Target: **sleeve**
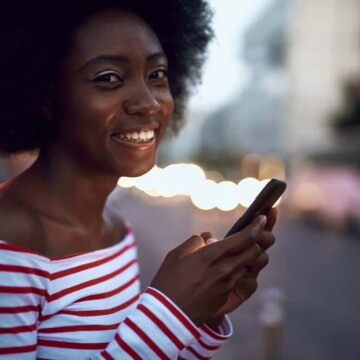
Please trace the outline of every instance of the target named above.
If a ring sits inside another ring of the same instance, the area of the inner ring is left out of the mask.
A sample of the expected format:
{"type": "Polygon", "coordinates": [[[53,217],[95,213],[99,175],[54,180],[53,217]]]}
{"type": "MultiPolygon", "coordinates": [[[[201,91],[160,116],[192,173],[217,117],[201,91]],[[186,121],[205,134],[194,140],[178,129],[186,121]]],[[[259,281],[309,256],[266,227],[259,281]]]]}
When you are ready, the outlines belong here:
{"type": "Polygon", "coordinates": [[[20,255],[20,261],[13,262],[13,257],[9,257],[6,251],[1,251],[1,243],[0,246],[0,359],[35,359],[37,346],[37,324],[39,313],[46,294],[46,285],[49,274],[31,262],[23,261],[20,255]]]}
{"type": "MultiPolygon", "coordinates": [[[[161,292],[153,288],[148,288],[141,296],[135,310],[130,313],[118,327],[115,336],[104,349],[85,357],[96,360],[105,359],[202,359],[211,357],[231,332],[231,327],[226,318],[219,328],[219,332],[214,331],[205,325],[197,328],[182,310],[161,292]]],[[[50,276],[44,263],[31,257],[24,257],[18,254],[9,255],[10,252],[2,251],[0,242],[0,358],[10,360],[20,359],[33,360],[37,358],[37,328],[40,315],[46,301],[50,280],[50,276]]],[[[85,358],[80,355],[78,358],[85,358]]]]}
{"type": "Polygon", "coordinates": [[[225,316],[217,331],[215,331],[205,324],[199,328],[200,334],[200,338],[193,342],[193,344],[183,349],[179,355],[178,360],[195,360],[210,359],[214,356],[216,352],[232,335],[233,330],[232,325],[228,317],[229,316],[225,316]]]}
{"type": "Polygon", "coordinates": [[[169,300],[165,295],[153,288],[148,288],[141,296],[139,302],[135,311],[126,318],[120,325],[115,336],[114,341],[110,342],[106,349],[91,359],[145,359],[149,358],[164,359],[177,359],[181,350],[190,345],[201,336],[201,332],[180,309],[169,300]]]}
{"type": "Polygon", "coordinates": [[[220,325],[219,333],[215,332],[206,325],[197,328],[191,321],[172,301],[159,291],[150,287],[145,292],[141,297],[136,311],[127,317],[120,325],[114,339],[104,351],[91,358],[94,359],[140,359],[152,358],[168,360],[169,359],[199,359],[210,358],[216,351],[226,340],[232,332],[231,325],[227,318],[220,325]]]}

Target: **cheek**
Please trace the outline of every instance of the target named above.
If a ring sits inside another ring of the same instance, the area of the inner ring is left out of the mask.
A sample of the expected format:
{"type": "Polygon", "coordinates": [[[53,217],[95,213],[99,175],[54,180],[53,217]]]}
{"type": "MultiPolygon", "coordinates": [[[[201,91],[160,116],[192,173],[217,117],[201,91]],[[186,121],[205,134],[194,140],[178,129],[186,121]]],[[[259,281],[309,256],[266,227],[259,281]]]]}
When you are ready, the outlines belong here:
{"type": "Polygon", "coordinates": [[[118,112],[119,107],[110,97],[86,96],[85,91],[83,96],[71,96],[63,100],[61,108],[59,112],[61,118],[59,122],[65,124],[65,126],[78,130],[85,129],[102,132],[102,130],[106,131],[109,125],[118,112]]]}

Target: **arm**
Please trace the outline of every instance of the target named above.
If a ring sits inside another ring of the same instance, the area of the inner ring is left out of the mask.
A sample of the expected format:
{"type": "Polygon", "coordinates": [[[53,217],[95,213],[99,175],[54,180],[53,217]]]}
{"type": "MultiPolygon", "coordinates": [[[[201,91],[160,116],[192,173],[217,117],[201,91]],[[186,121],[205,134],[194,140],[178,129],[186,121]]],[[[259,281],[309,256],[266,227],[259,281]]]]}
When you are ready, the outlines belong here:
{"type": "MultiPolygon", "coordinates": [[[[83,346],[89,346],[87,338],[78,340],[76,348],[50,348],[40,355],[44,357],[53,351],[64,356],[69,353],[79,358],[107,359],[114,358],[145,358],[151,354],[156,358],[175,359],[181,354],[180,358],[187,359],[202,358],[197,355],[208,356],[225,340],[223,336],[211,330],[204,323],[210,320],[226,300],[229,290],[225,289],[224,294],[221,286],[234,270],[233,266],[242,268],[258,257],[258,249],[252,246],[263,228],[255,224],[248,232],[207,247],[201,237],[193,237],[169,254],[154,280],[158,290],[149,288],[140,298],[138,306],[121,322],[114,337],[108,345],[94,344],[88,352],[83,346]],[[215,265],[223,265],[222,257],[230,268],[215,265]],[[196,249],[204,250],[211,249],[210,254],[196,249]],[[217,282],[220,274],[220,287],[217,282]],[[172,296],[167,295],[165,291],[169,292],[172,296]],[[158,289],[162,286],[165,290],[158,289]],[[228,261],[229,255],[232,261],[228,261]],[[189,278],[189,270],[192,276],[189,278]]],[[[31,263],[24,269],[24,262],[17,257],[17,261],[13,259],[4,263],[7,267],[1,276],[2,291],[6,296],[6,303],[2,302],[3,312],[7,311],[10,326],[6,327],[8,338],[1,345],[3,354],[7,353],[10,358],[16,359],[15,353],[21,353],[24,358],[34,359],[36,355],[37,332],[35,326],[46,295],[48,283],[47,272],[31,263]],[[14,309],[8,310],[7,305],[22,297],[24,303],[34,303],[38,311],[32,311],[31,316],[22,314],[17,324],[17,316],[13,316],[14,309]],[[22,290],[23,296],[18,296],[20,287],[31,289],[30,293],[22,290]],[[21,332],[20,336],[9,327],[15,327],[21,332]],[[10,284],[16,284],[20,281],[15,290],[10,284]],[[9,279],[9,272],[13,274],[9,279]]],[[[4,315],[0,314],[1,320],[6,319],[4,315]]],[[[6,320],[0,323],[7,324],[6,320]]],[[[7,258],[2,256],[1,260],[7,258]]]]}
{"type": "Polygon", "coordinates": [[[212,357],[216,351],[227,339],[232,331],[231,324],[227,319],[221,322],[221,332],[216,332],[206,325],[202,325],[198,329],[187,316],[170,299],[156,289],[150,287],[142,295],[136,311],[134,311],[121,323],[116,333],[114,341],[110,342],[106,349],[93,356],[92,359],[144,359],[148,358],[167,359],[200,359],[212,357]],[[227,334],[222,335],[222,331],[227,334]]]}
{"type": "Polygon", "coordinates": [[[181,310],[169,299],[160,292],[152,288],[148,288],[142,295],[135,311],[132,312],[120,325],[115,336],[114,341],[110,342],[106,349],[92,357],[92,359],[144,359],[148,358],[171,359],[176,359],[180,351],[200,337],[201,333],[181,310]]]}
{"type": "Polygon", "coordinates": [[[213,318],[216,313],[221,318],[230,310],[224,306],[231,290],[239,279],[237,273],[243,274],[242,269],[258,258],[261,253],[260,247],[255,244],[263,232],[265,221],[256,221],[243,232],[234,235],[228,240],[207,246],[202,237],[194,236],[168,254],[153,281],[151,287],[142,296],[136,311],[129,315],[119,327],[115,338],[104,351],[96,355],[93,359],[127,358],[132,359],[142,359],[150,356],[161,359],[196,359],[211,358],[219,347],[224,343],[231,333],[231,326],[226,318],[219,323],[218,332],[204,324],[213,318]]]}
{"type": "Polygon", "coordinates": [[[217,351],[228,339],[232,334],[232,326],[227,316],[225,316],[218,325],[216,330],[208,325],[204,324],[199,327],[200,334],[200,338],[196,341],[190,346],[184,349],[180,354],[178,358],[180,360],[185,360],[205,359],[203,358],[209,359],[213,357],[217,351]]]}
{"type": "MultiPolygon", "coordinates": [[[[42,268],[43,263],[37,259],[11,250],[10,244],[0,244],[0,357],[6,359],[37,359],[38,335],[38,320],[46,298],[50,275],[46,269],[42,268]],[[1,245],[6,248],[1,252],[1,245]]],[[[103,351],[98,352],[91,357],[95,359],[107,359],[112,358],[119,359],[133,358],[142,359],[150,357],[164,359],[175,359],[181,350],[200,337],[200,332],[188,318],[165,296],[154,289],[149,288],[141,297],[136,309],[129,314],[119,326],[113,339],[103,351]]],[[[54,352],[59,356],[67,356],[68,351],[76,353],[77,358],[89,358],[81,349],[79,353],[74,349],[47,347],[47,354],[54,352]]]]}
{"type": "MultiPolygon", "coordinates": [[[[84,338],[82,343],[78,343],[76,349],[52,347],[48,344],[46,350],[38,336],[39,316],[46,301],[51,276],[47,270],[48,263],[32,256],[15,251],[11,244],[0,243],[0,357],[6,359],[34,359],[40,356],[51,355],[53,351],[56,356],[66,358],[71,353],[75,354],[78,359],[86,358],[101,359],[113,358],[118,359],[135,358],[142,359],[150,357],[164,359],[175,359],[178,355],[180,350],[191,344],[194,340],[200,337],[200,332],[181,310],[165,296],[154,289],[149,288],[141,297],[136,309],[131,312],[119,326],[113,339],[103,351],[93,351],[81,350],[80,346],[90,340],[84,338]],[[37,353],[38,343],[42,345],[41,354],[37,353]]],[[[74,336],[69,333],[70,339],[74,336]]]]}
{"type": "Polygon", "coordinates": [[[15,256],[7,251],[1,251],[4,247],[9,248],[0,242],[0,355],[1,359],[35,359],[37,347],[37,324],[39,313],[46,294],[46,286],[49,274],[44,270],[19,255],[15,256]],[[13,261],[16,257],[17,261],[13,261]]]}

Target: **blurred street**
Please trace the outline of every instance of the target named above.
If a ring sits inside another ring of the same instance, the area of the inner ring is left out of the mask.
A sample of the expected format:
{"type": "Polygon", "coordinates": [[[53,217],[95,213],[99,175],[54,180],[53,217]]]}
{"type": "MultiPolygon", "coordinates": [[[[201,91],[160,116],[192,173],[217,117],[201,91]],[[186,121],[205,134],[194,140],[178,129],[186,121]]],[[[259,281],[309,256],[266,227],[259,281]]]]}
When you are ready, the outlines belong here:
{"type": "MultiPolygon", "coordinates": [[[[245,304],[231,315],[235,334],[218,354],[215,359],[228,360],[242,359],[249,360],[263,360],[263,327],[259,321],[260,299],[263,292],[270,288],[279,288],[284,292],[286,317],[281,360],[354,360],[360,357],[360,285],[356,275],[360,273],[359,253],[360,249],[360,237],[355,235],[347,235],[304,225],[293,219],[288,219],[284,211],[280,212],[279,221],[276,228],[277,242],[270,252],[270,263],[261,276],[257,293],[245,304]]],[[[228,212],[196,210],[186,198],[161,199],[142,196],[137,190],[120,190],[120,200],[119,213],[132,224],[138,243],[143,288],[147,286],[167,252],[193,234],[206,230],[211,231],[218,237],[222,237],[239,215],[239,210],[228,212]]]]}

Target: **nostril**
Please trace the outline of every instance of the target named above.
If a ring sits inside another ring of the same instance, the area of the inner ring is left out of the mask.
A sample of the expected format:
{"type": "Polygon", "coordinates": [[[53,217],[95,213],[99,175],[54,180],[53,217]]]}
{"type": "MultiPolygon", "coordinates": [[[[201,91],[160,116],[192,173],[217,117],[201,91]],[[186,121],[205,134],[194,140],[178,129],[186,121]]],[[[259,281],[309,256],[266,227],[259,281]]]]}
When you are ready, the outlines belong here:
{"type": "Polygon", "coordinates": [[[154,98],[150,99],[149,98],[147,99],[139,99],[135,101],[129,101],[125,103],[124,104],[124,109],[127,114],[140,114],[153,115],[160,111],[161,107],[160,103],[154,98]]]}
{"type": "Polygon", "coordinates": [[[152,106],[150,110],[149,108],[149,113],[152,115],[158,112],[161,108],[160,104],[155,99],[155,102],[153,106],[152,106]]]}

